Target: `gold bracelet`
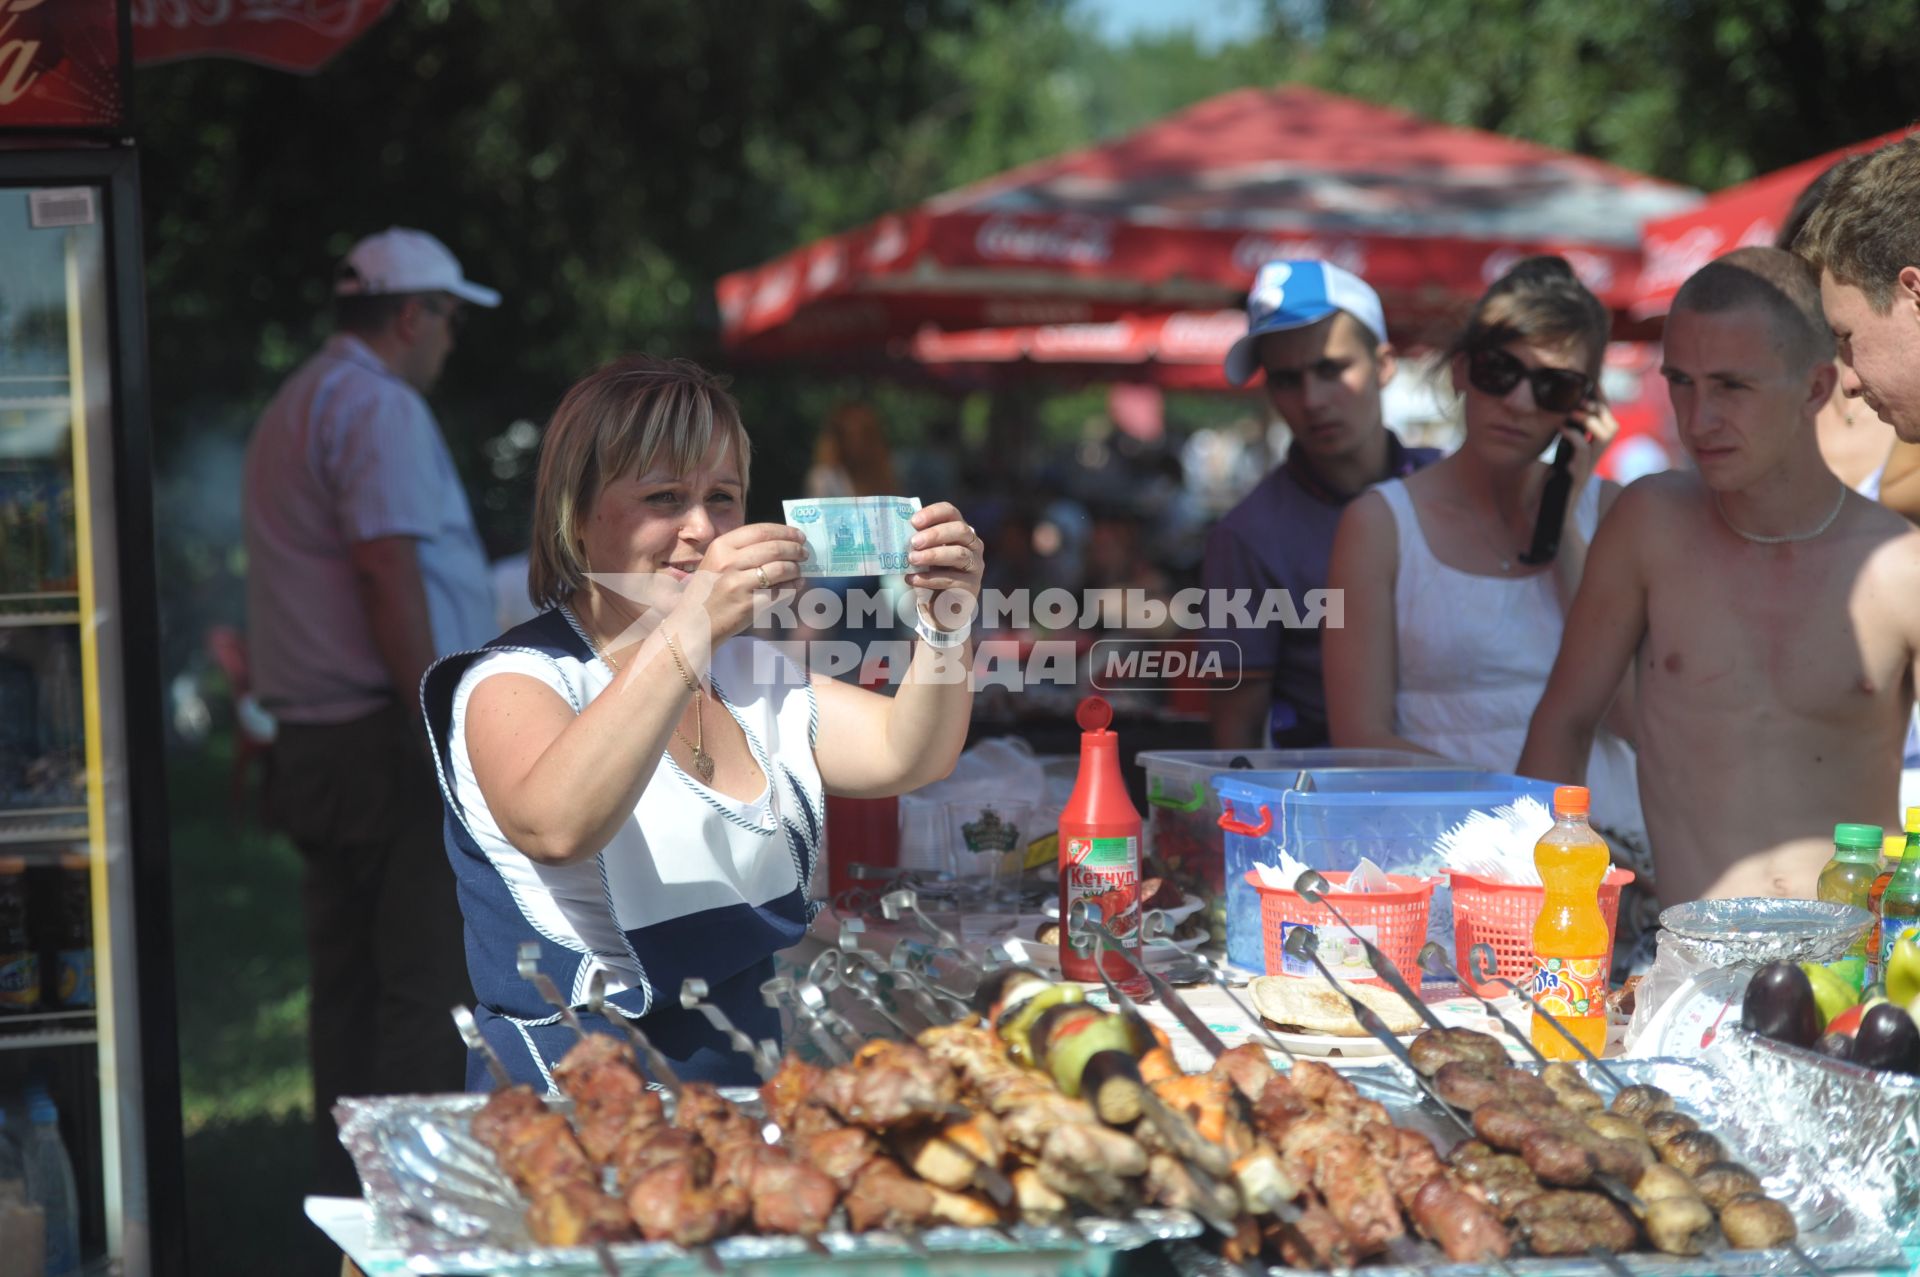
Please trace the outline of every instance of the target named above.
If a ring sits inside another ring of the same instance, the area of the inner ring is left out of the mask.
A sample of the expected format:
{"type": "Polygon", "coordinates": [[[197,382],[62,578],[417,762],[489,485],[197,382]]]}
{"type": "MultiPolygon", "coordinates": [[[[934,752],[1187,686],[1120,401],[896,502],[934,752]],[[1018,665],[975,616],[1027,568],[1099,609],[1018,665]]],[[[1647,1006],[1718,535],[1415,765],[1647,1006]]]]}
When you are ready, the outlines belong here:
{"type": "Polygon", "coordinates": [[[702,692],[701,686],[692,676],[683,661],[673,637],[665,633],[663,628],[663,639],[676,667],[687,684],[690,690],[697,694],[702,692]]]}

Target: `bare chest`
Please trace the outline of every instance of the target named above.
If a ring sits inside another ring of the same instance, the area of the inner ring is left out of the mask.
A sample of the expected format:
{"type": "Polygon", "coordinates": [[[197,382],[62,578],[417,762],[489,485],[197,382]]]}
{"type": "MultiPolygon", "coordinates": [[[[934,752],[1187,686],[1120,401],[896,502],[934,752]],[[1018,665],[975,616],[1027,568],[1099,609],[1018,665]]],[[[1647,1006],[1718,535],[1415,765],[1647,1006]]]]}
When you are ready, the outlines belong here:
{"type": "Polygon", "coordinates": [[[1744,547],[1729,553],[1682,557],[1663,565],[1649,590],[1647,635],[1640,656],[1642,687],[1655,704],[1701,709],[1739,720],[1758,716],[1863,726],[1889,714],[1903,714],[1908,690],[1909,648],[1890,601],[1877,589],[1872,574],[1843,568],[1837,558],[1783,546],[1747,554],[1744,547]]]}

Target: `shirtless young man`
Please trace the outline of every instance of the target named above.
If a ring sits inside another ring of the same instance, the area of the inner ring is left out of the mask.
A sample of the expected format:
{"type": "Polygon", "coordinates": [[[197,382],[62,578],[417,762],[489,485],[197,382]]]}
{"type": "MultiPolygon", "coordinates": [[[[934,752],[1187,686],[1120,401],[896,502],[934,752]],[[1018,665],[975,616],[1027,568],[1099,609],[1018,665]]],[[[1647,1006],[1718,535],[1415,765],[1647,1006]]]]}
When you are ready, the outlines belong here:
{"type": "Polygon", "coordinates": [[[1650,475],[1625,491],[1598,531],[1549,684],[1535,713],[1519,767],[1523,774],[1578,783],[1592,737],[1630,660],[1638,662],[1638,773],[1661,903],[1745,895],[1811,897],[1837,821],[1896,823],[1901,753],[1920,650],[1920,530],[1848,489],[1824,466],[1813,423],[1834,387],[1833,340],[1822,316],[1817,281],[1807,264],[1780,249],[1748,247],[1711,262],[1682,286],[1667,322],[1664,365],[1681,437],[1699,472],[1650,475]]]}

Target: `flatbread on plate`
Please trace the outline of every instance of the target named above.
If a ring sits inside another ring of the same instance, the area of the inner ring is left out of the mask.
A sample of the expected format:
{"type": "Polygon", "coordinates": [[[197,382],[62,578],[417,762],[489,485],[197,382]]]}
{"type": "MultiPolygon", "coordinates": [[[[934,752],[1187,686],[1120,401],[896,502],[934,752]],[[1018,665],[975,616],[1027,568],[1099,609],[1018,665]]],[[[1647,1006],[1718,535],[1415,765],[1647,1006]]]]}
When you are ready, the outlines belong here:
{"type": "MultiPolygon", "coordinates": [[[[1263,1018],[1277,1025],[1331,1036],[1360,1038],[1372,1036],[1360,1025],[1347,1001],[1322,978],[1263,976],[1251,981],[1250,992],[1254,1006],[1263,1018]]],[[[1423,1022],[1404,1000],[1390,990],[1375,986],[1341,981],[1341,988],[1372,1009],[1397,1037],[1418,1032],[1423,1022]]]]}

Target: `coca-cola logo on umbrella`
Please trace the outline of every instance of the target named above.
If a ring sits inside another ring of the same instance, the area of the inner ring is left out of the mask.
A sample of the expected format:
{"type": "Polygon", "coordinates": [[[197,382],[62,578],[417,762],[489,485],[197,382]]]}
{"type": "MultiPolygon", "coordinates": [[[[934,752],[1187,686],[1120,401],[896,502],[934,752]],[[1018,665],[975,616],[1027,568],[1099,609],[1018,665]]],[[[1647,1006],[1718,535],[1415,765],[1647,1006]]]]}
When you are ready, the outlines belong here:
{"type": "Polygon", "coordinates": [[[983,222],[976,239],[976,250],[983,259],[1029,262],[1051,262],[1083,266],[1099,265],[1109,260],[1112,252],[1112,224],[1107,220],[1081,216],[1070,216],[1038,222],[1020,220],[1014,217],[994,216],[983,222]]]}
{"type": "Polygon", "coordinates": [[[200,56],[232,57],[290,71],[308,73],[318,70],[373,25],[392,6],[392,0],[131,0],[135,63],[148,64],[200,56]]]}

